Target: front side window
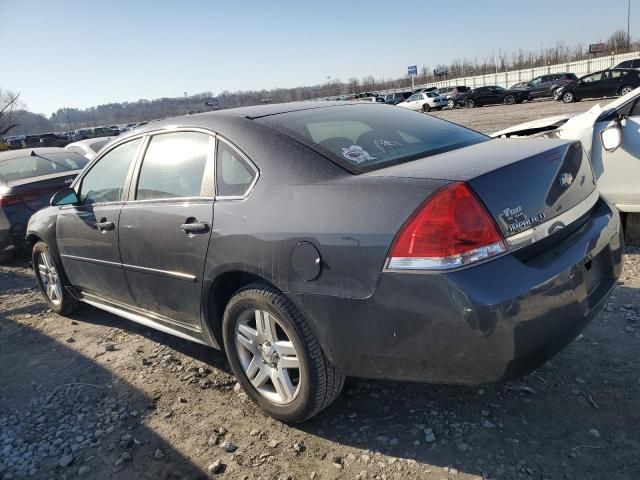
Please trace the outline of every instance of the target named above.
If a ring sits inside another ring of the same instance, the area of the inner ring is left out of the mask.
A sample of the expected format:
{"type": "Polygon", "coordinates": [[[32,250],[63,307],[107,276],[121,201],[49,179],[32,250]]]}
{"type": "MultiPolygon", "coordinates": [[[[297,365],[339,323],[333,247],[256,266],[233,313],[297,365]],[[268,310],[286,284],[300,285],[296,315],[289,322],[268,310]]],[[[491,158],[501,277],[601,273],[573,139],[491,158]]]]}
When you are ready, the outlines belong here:
{"type": "Polygon", "coordinates": [[[213,153],[213,137],[200,132],[177,132],[156,135],[152,137],[145,154],[139,176],[136,196],[136,200],[143,200],[194,197],[202,196],[203,181],[208,160],[213,153]]]}
{"type": "Polygon", "coordinates": [[[254,181],[257,173],[240,154],[224,142],[219,140],[216,157],[217,195],[223,197],[240,197],[245,195],[249,190],[254,181]]]}
{"type": "Polygon", "coordinates": [[[419,94],[415,94],[415,95],[410,96],[408,100],[406,100],[410,102],[414,101],[418,101],[420,99],[420,95],[419,94]]]}
{"type": "Polygon", "coordinates": [[[591,83],[596,82],[602,80],[603,74],[603,72],[599,72],[594,74],[584,77],[582,81],[584,83],[591,83]]]}
{"type": "Polygon", "coordinates": [[[110,151],[91,167],[90,171],[83,178],[79,194],[80,201],[85,204],[90,204],[108,202],[116,202],[121,200],[125,181],[131,165],[135,159],[142,139],[137,139],[118,146],[110,151]]]}

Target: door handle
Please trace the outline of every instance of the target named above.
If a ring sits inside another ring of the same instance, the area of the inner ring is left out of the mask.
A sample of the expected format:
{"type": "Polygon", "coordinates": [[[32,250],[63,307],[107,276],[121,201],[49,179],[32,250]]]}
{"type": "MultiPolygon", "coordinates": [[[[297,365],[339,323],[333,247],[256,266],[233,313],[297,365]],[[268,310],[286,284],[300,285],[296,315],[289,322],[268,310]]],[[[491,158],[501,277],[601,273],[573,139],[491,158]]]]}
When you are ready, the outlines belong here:
{"type": "Polygon", "coordinates": [[[114,229],[115,229],[115,224],[112,222],[106,220],[108,219],[104,218],[103,217],[100,221],[96,223],[96,228],[101,231],[105,232],[106,231],[110,231],[114,229]]]}
{"type": "Polygon", "coordinates": [[[194,221],[192,222],[186,221],[188,222],[179,226],[179,229],[183,230],[187,234],[191,235],[195,234],[206,233],[209,231],[209,226],[207,223],[194,221]]]}

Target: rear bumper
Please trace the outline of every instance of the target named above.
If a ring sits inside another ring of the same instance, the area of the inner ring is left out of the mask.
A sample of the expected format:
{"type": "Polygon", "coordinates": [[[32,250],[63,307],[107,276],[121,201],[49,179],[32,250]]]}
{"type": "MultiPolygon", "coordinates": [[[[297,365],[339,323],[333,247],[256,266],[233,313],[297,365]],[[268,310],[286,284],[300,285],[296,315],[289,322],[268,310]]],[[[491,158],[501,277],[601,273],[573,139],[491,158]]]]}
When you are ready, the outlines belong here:
{"type": "Polygon", "coordinates": [[[582,225],[564,239],[549,237],[555,243],[541,248],[544,241],[486,263],[447,274],[383,273],[378,288],[370,298],[359,300],[317,296],[296,296],[295,300],[314,325],[321,344],[332,362],[347,375],[363,377],[446,383],[479,384],[495,382],[521,376],[538,367],[569,343],[598,313],[621,273],[623,245],[619,216],[616,210],[600,199],[582,225]]]}
{"type": "Polygon", "coordinates": [[[0,253],[13,248],[14,240],[12,233],[11,225],[4,211],[0,208],[0,253]]]}

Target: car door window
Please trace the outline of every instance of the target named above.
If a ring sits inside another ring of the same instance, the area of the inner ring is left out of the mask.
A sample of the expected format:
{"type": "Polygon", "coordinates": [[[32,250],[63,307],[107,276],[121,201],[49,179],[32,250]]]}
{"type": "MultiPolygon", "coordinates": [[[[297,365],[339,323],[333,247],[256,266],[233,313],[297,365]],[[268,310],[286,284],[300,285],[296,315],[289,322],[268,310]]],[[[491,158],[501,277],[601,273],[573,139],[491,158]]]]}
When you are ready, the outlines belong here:
{"type": "Polygon", "coordinates": [[[155,135],[151,139],[143,160],[139,176],[136,195],[136,200],[142,200],[198,197],[203,195],[203,181],[208,160],[213,153],[213,137],[199,132],[177,132],[155,135]]]}
{"type": "Polygon", "coordinates": [[[142,139],[140,138],[126,143],[119,146],[110,151],[91,167],[88,173],[83,177],[80,189],[79,196],[82,203],[87,204],[110,202],[116,202],[121,200],[125,181],[132,163],[135,159],[142,139]]]}
{"type": "Polygon", "coordinates": [[[603,74],[605,72],[600,72],[587,76],[582,79],[582,82],[587,84],[597,82],[601,80],[602,80],[603,74]]]}
{"type": "Polygon", "coordinates": [[[529,84],[529,85],[534,87],[539,85],[542,81],[542,77],[540,77],[533,79],[529,84]]]}
{"type": "Polygon", "coordinates": [[[223,141],[219,141],[216,156],[217,195],[221,197],[241,197],[247,194],[257,176],[257,170],[235,150],[223,141]]]}
{"type": "Polygon", "coordinates": [[[416,101],[419,100],[420,96],[416,94],[409,97],[407,101],[410,102],[416,101]]]}

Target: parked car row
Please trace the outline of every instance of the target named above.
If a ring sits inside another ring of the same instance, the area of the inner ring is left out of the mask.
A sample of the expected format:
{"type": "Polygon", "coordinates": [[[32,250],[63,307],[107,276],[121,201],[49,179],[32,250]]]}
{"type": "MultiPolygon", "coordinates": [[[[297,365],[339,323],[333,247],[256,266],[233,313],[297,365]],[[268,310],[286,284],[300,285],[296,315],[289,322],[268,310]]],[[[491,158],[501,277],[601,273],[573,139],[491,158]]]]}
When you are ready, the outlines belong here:
{"type": "Polygon", "coordinates": [[[146,124],[148,123],[147,122],[134,122],[117,125],[81,128],[74,130],[53,132],[29,135],[23,135],[7,136],[2,139],[2,142],[8,145],[9,149],[35,148],[42,147],[64,147],[70,143],[93,138],[114,137],[122,133],[146,124]]]}
{"type": "Polygon", "coordinates": [[[443,107],[439,102],[434,102],[434,98],[444,97],[447,102],[445,106],[449,108],[461,107],[472,108],[485,105],[502,104],[510,105],[542,98],[551,98],[568,103],[584,99],[611,96],[621,96],[640,86],[640,59],[633,59],[621,63],[615,67],[578,78],[574,73],[566,72],[551,73],[535,77],[531,81],[519,82],[506,89],[497,85],[480,87],[473,89],[467,86],[421,87],[411,91],[401,91],[387,94],[383,97],[372,93],[366,93],[367,99],[382,98],[385,103],[426,112],[443,107]]]}

